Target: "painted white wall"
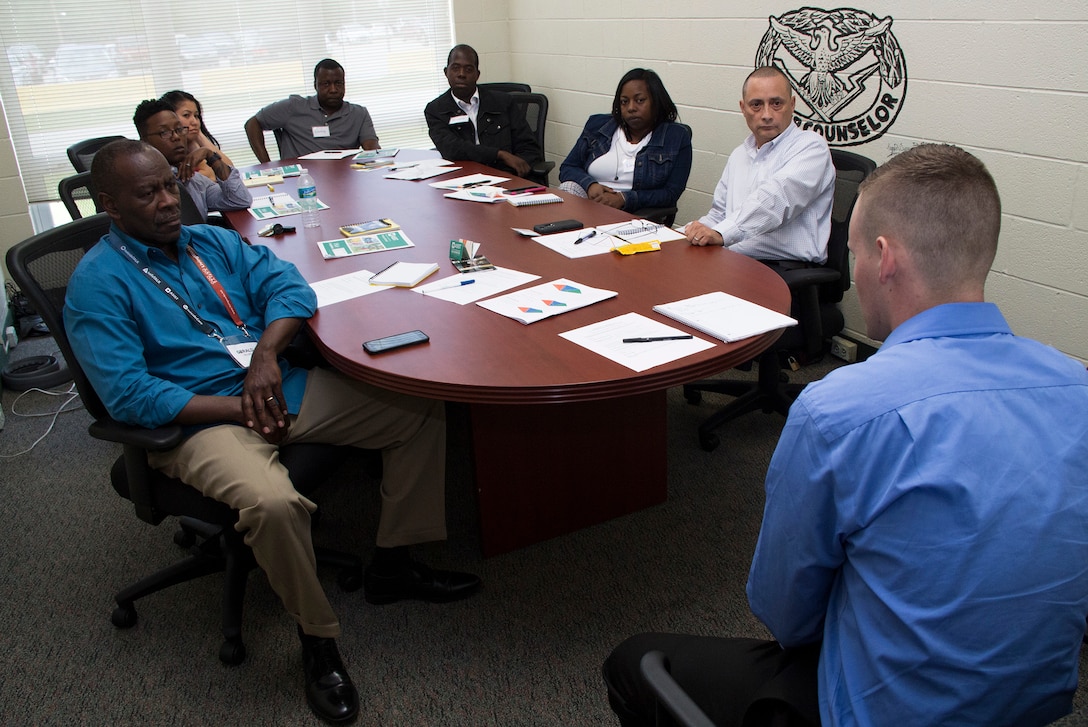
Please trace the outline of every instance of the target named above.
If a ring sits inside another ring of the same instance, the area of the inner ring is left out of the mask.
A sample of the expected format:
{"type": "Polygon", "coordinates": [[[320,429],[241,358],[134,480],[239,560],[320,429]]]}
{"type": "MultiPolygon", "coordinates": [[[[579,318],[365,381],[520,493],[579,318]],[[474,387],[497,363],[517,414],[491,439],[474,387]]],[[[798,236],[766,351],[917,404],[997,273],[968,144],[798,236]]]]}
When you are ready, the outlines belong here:
{"type": "MultiPolygon", "coordinates": [[[[1083,130],[1088,110],[1088,4],[1056,0],[1038,0],[1030,4],[971,0],[954,3],[921,0],[909,3],[881,2],[850,3],[850,7],[893,20],[892,30],[904,53],[908,78],[906,101],[892,129],[877,141],[848,148],[882,162],[895,153],[925,140],[963,145],[988,165],[1001,190],[1004,213],[999,251],[988,282],[987,297],[1000,306],[1016,332],[1045,342],[1088,362],[1088,134],[1083,130]]],[[[550,97],[546,155],[558,162],[565,158],[589,114],[608,112],[616,82],[627,69],[642,65],[660,73],[685,122],[693,127],[695,154],[687,191],[680,200],[678,222],[696,218],[706,211],[728,154],[748,133],[738,109],[741,83],[751,68],[770,15],[778,16],[811,3],[724,3],[719,0],[691,0],[665,3],[654,0],[453,0],[455,37],[479,50],[484,81],[518,80],[550,97]]],[[[844,303],[848,335],[866,341],[858,303],[851,291],[844,303]]]]}

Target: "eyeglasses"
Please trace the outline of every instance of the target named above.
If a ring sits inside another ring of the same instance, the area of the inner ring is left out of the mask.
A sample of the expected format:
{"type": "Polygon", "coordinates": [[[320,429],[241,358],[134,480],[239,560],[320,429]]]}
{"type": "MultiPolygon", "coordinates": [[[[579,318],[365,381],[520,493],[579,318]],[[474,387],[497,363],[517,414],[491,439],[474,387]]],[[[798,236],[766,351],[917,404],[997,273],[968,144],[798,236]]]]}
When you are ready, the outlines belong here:
{"type": "Polygon", "coordinates": [[[183,137],[188,133],[189,129],[186,127],[177,127],[173,129],[168,129],[156,132],[152,132],[164,140],[168,140],[174,136],[183,137]]]}

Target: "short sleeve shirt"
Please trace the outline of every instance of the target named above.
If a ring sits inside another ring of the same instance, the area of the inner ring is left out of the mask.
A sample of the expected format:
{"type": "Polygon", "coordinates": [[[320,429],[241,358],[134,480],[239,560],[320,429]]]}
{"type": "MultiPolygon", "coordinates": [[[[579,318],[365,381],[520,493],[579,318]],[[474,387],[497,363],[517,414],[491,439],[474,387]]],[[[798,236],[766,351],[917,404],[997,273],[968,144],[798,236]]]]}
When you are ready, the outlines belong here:
{"type": "Polygon", "coordinates": [[[293,95],[288,98],[265,106],[255,116],[262,129],[281,131],[277,135],[281,159],[296,158],[303,155],[326,149],[347,149],[363,147],[364,142],[378,139],[368,110],[364,107],[345,101],[339,110],[327,116],[318,103],[316,95],[305,97],[293,95]],[[326,137],[323,130],[327,127],[328,133],[326,137]]]}

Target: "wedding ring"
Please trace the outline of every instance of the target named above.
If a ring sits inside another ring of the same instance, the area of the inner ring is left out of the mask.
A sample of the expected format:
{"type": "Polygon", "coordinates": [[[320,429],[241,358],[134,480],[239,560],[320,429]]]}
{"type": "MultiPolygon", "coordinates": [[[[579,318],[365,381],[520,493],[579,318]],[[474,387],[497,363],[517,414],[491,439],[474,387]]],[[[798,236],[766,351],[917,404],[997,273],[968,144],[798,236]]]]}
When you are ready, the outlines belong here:
{"type": "Polygon", "coordinates": [[[264,401],[268,402],[272,402],[275,401],[275,397],[274,396],[270,396],[264,401]]]}

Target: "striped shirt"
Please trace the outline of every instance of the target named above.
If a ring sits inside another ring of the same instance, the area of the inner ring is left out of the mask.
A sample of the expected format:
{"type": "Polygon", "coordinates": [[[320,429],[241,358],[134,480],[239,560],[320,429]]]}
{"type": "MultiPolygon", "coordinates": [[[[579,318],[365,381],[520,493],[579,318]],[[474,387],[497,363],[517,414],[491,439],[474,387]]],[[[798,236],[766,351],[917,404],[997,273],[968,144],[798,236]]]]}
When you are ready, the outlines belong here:
{"type": "Polygon", "coordinates": [[[727,248],[760,260],[796,260],[822,263],[826,261],[835,179],[835,172],[827,142],[815,132],[800,129],[791,123],[781,135],[757,148],[752,134],[731,154],[715,191],[711,210],[699,220],[721,234],[727,248]]]}

